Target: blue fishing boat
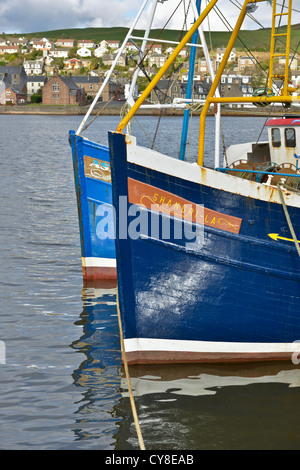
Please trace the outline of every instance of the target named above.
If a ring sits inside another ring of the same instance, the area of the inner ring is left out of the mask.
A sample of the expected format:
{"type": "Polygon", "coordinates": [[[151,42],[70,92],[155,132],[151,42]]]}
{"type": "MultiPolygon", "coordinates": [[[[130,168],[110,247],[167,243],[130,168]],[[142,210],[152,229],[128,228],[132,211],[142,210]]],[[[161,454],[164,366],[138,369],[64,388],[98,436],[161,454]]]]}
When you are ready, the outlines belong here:
{"type": "Polygon", "coordinates": [[[268,140],[264,142],[250,142],[228,147],[223,166],[215,157],[215,165],[212,169],[204,164],[205,126],[208,107],[225,103],[251,103],[264,107],[276,102],[288,106],[299,103],[299,97],[288,83],[288,65],[284,66],[282,93],[276,95],[273,90],[276,32],[276,18],[287,18],[285,59],[288,64],[292,5],[290,0],[286,16],[278,12],[275,0],[273,0],[269,81],[263,92],[255,93],[253,97],[229,98],[217,96],[217,87],[246,14],[264,0],[245,0],[215,78],[200,116],[198,162],[192,164],[137,145],[136,138],[123,131],[150,92],[217,2],[211,0],[168,60],[114,132],[109,132],[109,146],[115,219],[119,311],[124,339],[123,355],[128,363],[232,362],[251,361],[296,360],[300,352],[300,173],[298,162],[300,151],[300,116],[289,114],[267,121],[268,140]]]}
{"type": "MultiPolygon", "coordinates": [[[[69,139],[72,150],[75,186],[77,198],[78,213],[80,233],[83,276],[85,281],[112,280],[117,279],[115,246],[113,226],[113,215],[109,152],[107,146],[87,139],[81,134],[94,119],[89,119],[104,90],[108,83],[121,55],[130,40],[136,47],[135,41],[142,41],[139,51],[139,63],[131,81],[126,105],[131,108],[134,104],[136,84],[140,66],[145,57],[146,44],[155,40],[149,36],[158,5],[168,0],[144,0],[138,13],[122,45],[117,53],[114,61],[89,109],[76,132],[72,129],[69,133],[69,139]],[[133,33],[141,17],[148,14],[148,20],[144,37],[136,37],[133,33]],[[107,225],[109,232],[103,228],[103,217],[110,222],[107,225]],[[149,13],[145,12],[149,6],[149,13]]],[[[200,0],[193,0],[194,16],[198,15],[200,0]]],[[[198,40],[198,32],[190,45],[194,45],[195,51],[198,40]]],[[[172,45],[176,42],[160,39],[160,42],[172,45]]],[[[205,56],[209,62],[208,49],[205,47],[205,56]]],[[[189,79],[187,96],[191,88],[191,79],[189,79]]],[[[188,116],[185,116],[185,130],[188,125],[188,116]]],[[[204,35],[201,30],[201,40],[205,41],[204,35]]],[[[177,107],[172,104],[164,106],[177,107]]],[[[186,105],[177,105],[178,108],[186,105]]],[[[192,62],[196,59],[193,55],[192,62]]],[[[183,149],[181,156],[185,154],[183,149]]]]}
{"type": "MultiPolygon", "coordinates": [[[[78,215],[80,232],[83,279],[87,282],[95,282],[103,280],[117,280],[114,234],[105,232],[105,238],[97,226],[107,212],[112,222],[112,199],[109,154],[107,145],[92,141],[82,136],[83,131],[94,120],[88,121],[108,84],[114,70],[128,42],[134,40],[133,32],[139,20],[149,4],[149,0],[144,0],[138,13],[121,46],[117,52],[114,61],[85,116],[76,132],[72,129],[69,133],[69,140],[72,150],[75,187],[77,199],[78,215]]],[[[145,31],[145,37],[149,36],[149,32],[154,18],[158,0],[152,0],[152,3],[148,20],[148,25],[145,31]]],[[[138,68],[132,79],[127,98],[127,104],[132,106],[138,72],[138,68]]],[[[139,53],[140,61],[143,57],[147,41],[143,41],[139,53]]]]}

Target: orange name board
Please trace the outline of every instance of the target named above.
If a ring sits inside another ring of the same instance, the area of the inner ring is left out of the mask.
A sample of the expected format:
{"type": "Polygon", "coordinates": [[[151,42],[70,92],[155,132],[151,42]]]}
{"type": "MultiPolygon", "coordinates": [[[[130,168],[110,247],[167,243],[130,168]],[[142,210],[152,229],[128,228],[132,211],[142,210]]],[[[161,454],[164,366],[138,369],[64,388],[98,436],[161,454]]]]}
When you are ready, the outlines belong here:
{"type": "Polygon", "coordinates": [[[128,186],[129,202],[132,204],[142,205],[151,210],[167,214],[190,221],[213,227],[230,232],[239,233],[241,225],[242,219],[227,215],[207,208],[200,204],[196,204],[175,195],[167,191],[162,190],[156,187],[128,178],[128,186]]]}

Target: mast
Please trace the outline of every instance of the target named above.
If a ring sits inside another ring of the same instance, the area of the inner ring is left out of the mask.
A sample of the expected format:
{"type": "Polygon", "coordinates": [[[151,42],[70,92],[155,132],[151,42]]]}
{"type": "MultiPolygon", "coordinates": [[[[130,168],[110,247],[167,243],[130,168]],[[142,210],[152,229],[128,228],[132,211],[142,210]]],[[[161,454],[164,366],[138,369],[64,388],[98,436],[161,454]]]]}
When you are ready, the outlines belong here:
{"type": "MultiPolygon", "coordinates": [[[[215,168],[219,167],[220,151],[220,138],[221,116],[221,108],[220,104],[214,104],[215,114],[215,168]]],[[[200,37],[201,44],[203,45],[203,50],[206,61],[211,79],[213,84],[215,79],[215,75],[212,64],[204,34],[203,29],[201,24],[198,29],[200,37]]],[[[197,17],[197,11],[195,3],[195,0],[192,0],[192,7],[194,12],[195,20],[197,17]]],[[[219,89],[216,87],[215,96],[220,97],[219,89]]]]}
{"type": "MultiPolygon", "coordinates": [[[[265,95],[261,96],[224,98],[220,97],[213,97],[228,59],[246,14],[248,5],[262,2],[267,0],[245,0],[245,1],[228,44],[224,55],[217,73],[200,116],[199,146],[198,147],[198,165],[203,167],[204,149],[205,125],[207,112],[210,105],[214,103],[249,103],[247,102],[264,104],[277,103],[283,103],[290,104],[299,102],[299,96],[291,97],[289,88],[284,87],[284,93],[279,96],[272,96],[268,95],[267,90],[265,95]]],[[[290,15],[292,1],[290,0],[289,7],[289,13],[290,15]]],[[[273,15],[276,15],[275,10],[273,10],[273,15]]],[[[290,27],[288,27],[288,31],[290,32],[290,27]]],[[[288,38],[287,44],[289,44],[289,40],[288,38]]],[[[288,56],[288,52],[286,52],[286,56],[288,56]]]]}
{"type": "Polygon", "coordinates": [[[127,114],[122,120],[115,131],[121,133],[127,125],[134,115],[157,84],[168,68],[173,62],[179,53],[192,37],[194,33],[209,13],[218,0],[211,0],[209,4],[205,9],[200,15],[197,20],[184,37],[173,52],[165,63],[147,87],[131,109],[127,114]]]}
{"type": "MultiPolygon", "coordinates": [[[[187,143],[187,138],[189,122],[190,113],[189,109],[185,109],[184,113],[181,140],[180,147],[179,160],[185,160],[186,149],[187,143]]],[[[187,86],[186,95],[186,99],[189,100],[192,98],[193,83],[194,75],[195,64],[196,52],[196,47],[191,47],[189,66],[189,70],[187,86]]],[[[198,30],[192,35],[192,44],[196,44],[198,40],[198,30]]],[[[200,14],[201,0],[196,0],[197,18],[200,14]]],[[[195,19],[196,22],[196,16],[195,19]]]]}
{"type": "MultiPolygon", "coordinates": [[[[139,60],[142,61],[149,36],[154,17],[157,5],[159,1],[163,2],[168,0],[154,0],[149,18],[148,24],[146,28],[144,38],[140,49],[139,60]]],[[[133,96],[136,83],[139,71],[139,68],[137,67],[134,74],[130,87],[129,94],[127,100],[127,101],[130,106],[133,106],[134,102],[133,96]]]]}
{"type": "Polygon", "coordinates": [[[283,94],[288,96],[288,84],[289,62],[290,41],[291,23],[292,0],[289,0],[288,12],[277,12],[277,0],[273,0],[272,28],[271,33],[270,60],[269,73],[269,77],[268,84],[269,90],[273,90],[273,80],[277,78],[283,79],[283,94]],[[279,58],[281,57],[285,57],[285,66],[284,73],[279,75],[274,74],[274,58],[279,58]],[[275,53],[275,46],[276,38],[280,36],[281,37],[286,37],[286,49],[284,53],[275,53]],[[276,33],[276,19],[281,20],[282,17],[287,17],[286,31],[281,33],[276,33]]]}
{"type": "Polygon", "coordinates": [[[120,57],[138,21],[148,2],[148,0],[144,0],[144,1],[131,27],[128,32],[120,49],[119,50],[111,67],[95,97],[91,105],[83,119],[77,131],[76,130],[76,135],[79,135],[88,119],[98,100],[109,80],[113,70],[117,64],[120,57]]]}

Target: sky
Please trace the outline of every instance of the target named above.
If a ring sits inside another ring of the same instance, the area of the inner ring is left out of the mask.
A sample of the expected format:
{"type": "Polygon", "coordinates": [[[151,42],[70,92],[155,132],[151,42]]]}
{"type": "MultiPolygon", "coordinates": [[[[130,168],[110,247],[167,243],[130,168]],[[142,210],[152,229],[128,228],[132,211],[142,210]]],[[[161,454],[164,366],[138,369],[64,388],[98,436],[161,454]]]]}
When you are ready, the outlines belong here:
{"type": "MultiPolygon", "coordinates": [[[[0,33],[30,33],[60,29],[95,27],[108,27],[119,26],[130,27],[144,0],[0,0],[0,33]]],[[[181,0],[166,0],[158,4],[156,18],[153,27],[161,28],[168,20],[171,12],[179,4],[181,0]]],[[[239,10],[233,3],[243,4],[243,0],[219,0],[217,6],[226,17],[230,25],[234,25],[239,10]]],[[[263,26],[270,26],[272,8],[267,1],[259,4],[257,11],[253,14],[263,26]]],[[[168,25],[168,29],[182,29],[185,13],[183,0],[168,25]]],[[[210,20],[210,30],[227,30],[216,14],[210,20]]],[[[293,23],[300,23],[300,0],[293,0],[293,7],[295,11],[293,23]]],[[[252,20],[247,18],[244,24],[243,29],[256,29],[260,26],[252,20]]],[[[146,14],[137,25],[137,29],[145,29],[146,14]]],[[[192,23],[193,19],[189,14],[188,25],[192,23]]],[[[148,12],[151,6],[152,0],[148,0],[148,12]]],[[[206,4],[206,0],[202,0],[202,9],[206,4]]],[[[208,29],[207,21],[204,25],[204,30],[208,29]]],[[[185,5],[189,5],[189,0],[185,0],[185,5]]],[[[286,0],[278,0],[279,5],[286,0]]]]}

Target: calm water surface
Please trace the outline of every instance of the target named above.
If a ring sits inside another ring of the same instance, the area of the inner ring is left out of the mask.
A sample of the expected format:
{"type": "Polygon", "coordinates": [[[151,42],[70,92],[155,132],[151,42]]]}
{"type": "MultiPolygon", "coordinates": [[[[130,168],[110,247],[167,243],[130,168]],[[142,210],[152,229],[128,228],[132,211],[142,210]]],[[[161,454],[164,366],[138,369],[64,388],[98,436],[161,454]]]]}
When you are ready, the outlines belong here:
{"type": "MultiPolygon", "coordinates": [[[[6,116],[0,115],[1,230],[0,235],[1,288],[0,342],[6,346],[5,363],[0,364],[0,448],[22,450],[57,449],[139,450],[121,361],[115,288],[106,285],[83,288],[82,281],[79,234],[68,131],[77,128],[82,118],[58,116],[6,116]]],[[[262,364],[258,366],[217,367],[213,366],[131,367],[132,382],[136,397],[136,402],[146,448],[154,450],[241,449],[300,449],[300,366],[290,364],[270,366],[262,364]]],[[[265,119],[223,118],[225,142],[256,140],[265,119]]],[[[176,157],[178,153],[181,118],[170,117],[164,121],[155,143],[158,149],[176,157]]],[[[99,118],[84,135],[107,144],[107,129],[114,129],[119,121],[118,117],[99,118]]],[[[152,138],[156,133],[157,118],[141,117],[134,127],[134,133],[142,145],[152,146],[140,127],[152,138]]],[[[208,144],[206,148],[207,162],[212,163],[213,135],[214,122],[210,118],[207,127],[208,144]]],[[[198,119],[193,118],[192,124],[194,139],[188,154],[191,161],[196,159],[198,119]]]]}

